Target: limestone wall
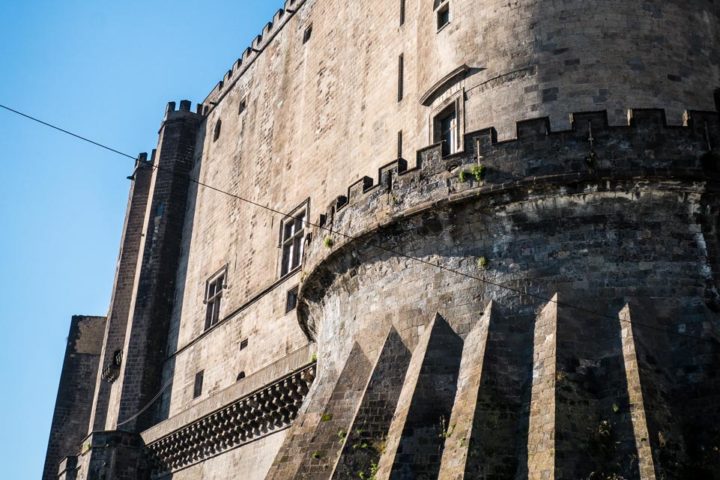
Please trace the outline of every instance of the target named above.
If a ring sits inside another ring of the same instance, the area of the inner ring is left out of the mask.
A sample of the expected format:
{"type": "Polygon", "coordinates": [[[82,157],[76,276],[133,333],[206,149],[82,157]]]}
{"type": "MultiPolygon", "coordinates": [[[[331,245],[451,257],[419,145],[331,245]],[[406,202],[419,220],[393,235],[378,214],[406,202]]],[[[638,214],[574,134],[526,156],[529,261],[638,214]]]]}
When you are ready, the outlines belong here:
{"type": "Polygon", "coordinates": [[[52,480],[57,478],[61,461],[66,457],[76,455],[80,449],[80,444],[88,432],[95,389],[95,381],[98,371],[106,322],[106,317],[74,316],[71,323],[54,412],[42,480],[52,480]]]}
{"type": "MultiPolygon", "coordinates": [[[[627,107],[666,107],[670,123],[681,123],[681,109],[713,109],[712,90],[718,79],[717,7],[705,2],[643,2],[560,2],[548,1],[482,2],[450,0],[451,22],[438,33],[433,2],[407,2],[405,24],[399,23],[399,3],[377,0],[347,3],[336,0],[299,0],[286,5],[296,13],[279,13],[205,101],[207,116],[193,174],[201,181],[286,213],[309,199],[310,220],[317,221],[326,206],[354,180],[370,174],[397,156],[397,132],[402,131],[404,155],[413,166],[415,151],[432,143],[432,116],[449,101],[459,97],[463,103],[462,123],[466,132],[494,125],[500,139],[515,136],[515,121],[548,114],[553,127],[568,126],[570,111],[607,110],[611,124],[626,121],[627,107]],[[397,102],[398,56],[404,55],[404,98],[397,102]],[[463,64],[468,70],[434,89],[442,78],[463,64]],[[420,104],[421,96],[434,92],[427,103],[420,104]],[[305,43],[304,36],[311,25],[313,33],[305,43]]],[[[185,409],[194,374],[208,368],[210,390],[230,386],[241,369],[253,370],[302,345],[304,340],[283,310],[287,291],[300,281],[297,275],[278,283],[280,216],[203,187],[192,196],[186,228],[169,352],[180,350],[164,374],[176,377],[169,413],[185,409]],[[222,315],[224,319],[268,288],[272,292],[216,333],[201,338],[204,328],[204,291],[208,277],[226,265],[229,271],[222,315]],[[253,331],[246,359],[241,359],[235,347],[253,331]],[[218,360],[231,358],[232,369],[218,369],[218,360]],[[274,332],[273,341],[267,342],[261,332],[274,332]]]]}
{"type": "MultiPolygon", "coordinates": [[[[317,229],[306,256],[307,276],[301,291],[301,322],[318,343],[318,390],[333,387],[343,366],[352,362],[357,342],[373,353],[396,330],[413,355],[391,425],[380,437],[388,447],[375,451],[379,479],[425,474],[430,478],[589,478],[594,475],[628,478],[715,478],[720,458],[710,451],[720,435],[712,420],[719,417],[714,400],[720,388],[713,372],[720,363],[717,277],[718,241],[715,216],[720,206],[715,190],[719,157],[706,149],[720,139],[718,114],[692,113],[687,127],[666,127],[660,111],[634,111],[632,126],[608,127],[602,114],[576,115],[573,130],[553,133],[546,120],[518,124],[518,141],[497,143],[493,131],[478,132],[466,140],[467,154],[443,159],[437,146],[424,151],[420,168],[399,174],[391,187],[382,182],[365,192],[353,189],[342,205],[329,210],[327,230],[317,229]],[[454,368],[457,384],[447,385],[448,370],[432,371],[458,355],[454,342],[436,340],[442,352],[427,353],[440,318],[465,342],[462,357],[482,356],[481,368],[467,377],[461,365],[454,368]],[[440,456],[429,459],[426,446],[440,435],[440,456]],[[423,390],[424,374],[432,377],[440,393],[423,390]],[[454,398],[452,408],[435,398],[448,389],[454,398]],[[424,443],[412,439],[417,430],[428,432],[424,443]],[[483,345],[471,334],[485,327],[483,345]],[[481,164],[485,169],[478,179],[472,172],[481,164]]],[[[310,399],[306,410],[339,413],[318,394],[310,399]]],[[[314,416],[299,417],[289,435],[307,428],[314,416]]],[[[323,448],[325,439],[314,431],[307,449],[323,448]]],[[[358,425],[355,419],[339,427],[349,432],[358,425]]]]}
{"type": "MultiPolygon", "coordinates": [[[[495,141],[517,136],[517,121],[544,116],[550,119],[529,129],[568,128],[570,112],[607,110],[610,124],[627,124],[627,107],[666,108],[668,123],[679,125],[684,109],[710,110],[714,107],[712,93],[720,77],[718,44],[718,6],[707,2],[649,1],[645,2],[523,1],[494,1],[450,0],[451,22],[438,32],[433,1],[408,1],[404,25],[399,22],[399,1],[294,0],[286,3],[290,11],[279,13],[203,102],[204,121],[200,129],[191,176],[203,183],[284,213],[304,204],[314,224],[357,179],[370,176],[398,157],[398,133],[402,131],[402,155],[413,168],[417,151],[433,143],[433,117],[454,101],[459,111],[460,134],[495,126],[495,141]],[[398,100],[398,56],[403,55],[403,98],[398,100]]],[[[190,187],[162,384],[173,380],[160,408],[163,417],[172,417],[242,380],[239,372],[250,375],[309,342],[297,323],[296,311],[285,312],[287,292],[305,280],[301,271],[280,279],[281,252],[279,244],[282,215],[264,210],[210,188],[190,187]],[[206,281],[223,269],[227,270],[219,324],[206,332],[206,281]],[[195,377],[203,371],[203,391],[195,397],[195,377]]],[[[425,322],[418,315],[433,306],[418,304],[398,330],[411,346],[425,322]]],[[[393,322],[385,311],[403,291],[381,297],[367,296],[367,308],[383,326],[393,322]]],[[[349,325],[374,324],[369,319],[357,323],[339,296],[335,304],[323,304],[323,314],[349,325]]],[[[427,283],[428,272],[416,272],[407,297],[411,299],[427,288],[451,288],[451,280],[432,276],[438,283],[427,283]]],[[[552,157],[546,152],[540,156],[507,156],[524,167],[527,176],[552,157]]],[[[338,372],[351,344],[337,348],[321,347],[321,353],[339,364],[327,367],[338,372]]],[[[433,198],[446,178],[424,191],[408,189],[410,196],[433,198]]],[[[357,214],[359,225],[379,214],[373,206],[357,214]]],[[[406,265],[389,262],[384,274],[395,274],[406,265]]],[[[475,152],[470,139],[458,147],[469,156],[475,152]]],[[[461,308],[479,308],[484,298],[475,298],[461,308]]],[[[443,240],[452,253],[452,228],[443,240]]],[[[352,337],[339,331],[325,332],[344,339],[352,337]]],[[[432,300],[439,305],[449,300],[441,295],[432,300]]],[[[316,230],[314,242],[322,241],[323,232],[316,230]]],[[[468,316],[460,332],[472,327],[468,316]]],[[[506,173],[498,163],[499,183],[506,173]]],[[[530,209],[527,204],[516,204],[520,212],[530,209]]],[[[500,223],[496,227],[512,229],[512,223],[500,223]]],[[[487,250],[496,241],[487,237],[487,250]]],[[[559,171],[567,165],[551,164],[559,171]]],[[[551,207],[562,212],[565,204],[551,207]]],[[[574,160],[582,164],[585,154],[574,160]]],[[[447,318],[457,328],[457,319],[447,318]]]]}

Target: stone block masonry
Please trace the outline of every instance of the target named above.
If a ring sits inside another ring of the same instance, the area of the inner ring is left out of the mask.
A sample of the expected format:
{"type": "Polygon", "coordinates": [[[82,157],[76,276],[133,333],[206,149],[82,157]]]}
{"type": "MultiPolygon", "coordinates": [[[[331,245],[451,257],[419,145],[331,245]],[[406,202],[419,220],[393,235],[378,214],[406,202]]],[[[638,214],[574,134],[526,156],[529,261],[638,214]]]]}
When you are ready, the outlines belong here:
{"type": "Polygon", "coordinates": [[[65,474],[88,480],[116,475],[192,480],[257,479],[593,479],[719,478],[720,369],[720,236],[720,123],[713,94],[720,86],[720,6],[707,0],[507,1],[288,0],[192,114],[187,100],[167,110],[151,171],[136,171],[106,334],[88,449],[64,464],[65,474]]]}
{"type": "Polygon", "coordinates": [[[150,189],[143,229],[144,233],[140,247],[142,254],[138,256],[138,262],[124,348],[125,355],[118,382],[120,393],[114,406],[118,413],[115,427],[128,431],[139,432],[154,424],[157,410],[141,411],[154,396],[162,390],[161,375],[163,362],[167,355],[166,348],[169,325],[175,298],[175,285],[190,182],[188,176],[193,164],[195,145],[201,117],[189,111],[190,103],[184,100],[177,111],[173,102],[169,104],[161,130],[150,189]]]}
{"type": "MultiPolygon", "coordinates": [[[[99,367],[106,321],[106,317],[74,316],[71,322],[58,393],[55,406],[42,480],[57,480],[61,463],[65,457],[75,456],[79,452],[81,443],[87,432],[87,426],[90,420],[96,379],[99,367]]],[[[73,470],[72,461],[68,470],[73,470]]]]}
{"type": "Polygon", "coordinates": [[[110,408],[110,404],[119,398],[120,390],[115,382],[120,372],[123,360],[123,354],[131,301],[141,243],[143,236],[143,228],[153,169],[154,153],[149,162],[146,154],[141,154],[136,164],[129,195],[127,210],[116,272],[112,298],[108,314],[101,364],[97,378],[91,420],[88,431],[102,431],[115,428],[117,421],[117,410],[110,408]]]}

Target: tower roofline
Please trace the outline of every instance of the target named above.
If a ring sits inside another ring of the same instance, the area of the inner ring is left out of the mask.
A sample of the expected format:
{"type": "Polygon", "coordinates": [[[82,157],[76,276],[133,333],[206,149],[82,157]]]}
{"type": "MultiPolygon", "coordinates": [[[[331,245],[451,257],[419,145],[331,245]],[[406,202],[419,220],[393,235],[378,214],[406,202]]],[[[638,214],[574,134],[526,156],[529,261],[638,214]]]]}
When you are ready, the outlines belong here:
{"type": "Polygon", "coordinates": [[[297,12],[300,7],[304,4],[306,0],[286,0],[284,7],[278,10],[273,17],[271,21],[267,23],[260,34],[255,37],[250,46],[246,48],[240,58],[237,59],[223,77],[215,86],[207,96],[203,102],[206,106],[204,113],[206,114],[213,110],[216,106],[232,88],[235,84],[263,52],[276,36],[297,12]]]}

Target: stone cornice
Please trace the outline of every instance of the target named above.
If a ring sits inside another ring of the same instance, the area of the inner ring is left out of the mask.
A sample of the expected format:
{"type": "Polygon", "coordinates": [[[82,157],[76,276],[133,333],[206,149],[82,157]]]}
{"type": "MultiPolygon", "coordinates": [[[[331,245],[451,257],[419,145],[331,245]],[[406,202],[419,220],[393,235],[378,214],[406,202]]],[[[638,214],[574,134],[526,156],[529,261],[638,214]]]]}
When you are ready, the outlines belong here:
{"type": "Polygon", "coordinates": [[[288,427],[296,416],[301,405],[316,375],[316,365],[314,362],[218,410],[172,432],[148,444],[147,449],[154,476],[159,476],[182,469],[281,430],[288,427]]]}

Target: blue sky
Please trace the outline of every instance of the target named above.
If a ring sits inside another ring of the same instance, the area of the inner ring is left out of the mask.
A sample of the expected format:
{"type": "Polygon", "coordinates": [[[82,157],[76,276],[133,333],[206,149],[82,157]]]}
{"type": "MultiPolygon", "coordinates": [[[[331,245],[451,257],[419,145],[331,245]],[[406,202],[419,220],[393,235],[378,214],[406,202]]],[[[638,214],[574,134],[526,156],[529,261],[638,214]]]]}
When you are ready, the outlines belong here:
{"type": "MultiPolygon", "coordinates": [[[[128,190],[132,161],[81,142],[0,110],[0,323],[0,384],[4,390],[0,398],[0,461],[5,479],[40,479],[70,319],[73,314],[105,315],[108,307],[128,190]]],[[[133,155],[153,149],[166,102],[186,99],[201,101],[284,2],[280,0],[127,0],[122,2],[101,0],[0,0],[0,102],[133,155]]]]}

